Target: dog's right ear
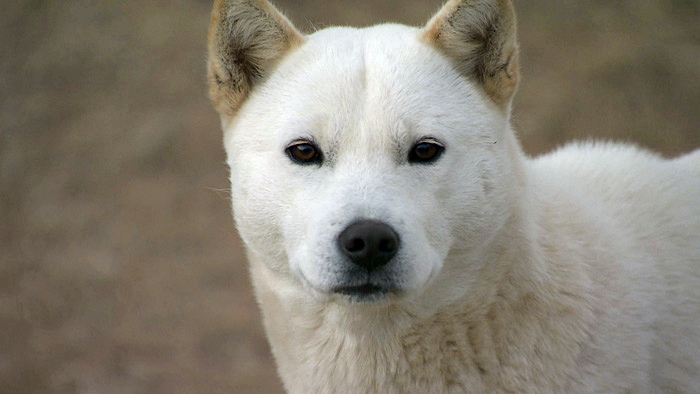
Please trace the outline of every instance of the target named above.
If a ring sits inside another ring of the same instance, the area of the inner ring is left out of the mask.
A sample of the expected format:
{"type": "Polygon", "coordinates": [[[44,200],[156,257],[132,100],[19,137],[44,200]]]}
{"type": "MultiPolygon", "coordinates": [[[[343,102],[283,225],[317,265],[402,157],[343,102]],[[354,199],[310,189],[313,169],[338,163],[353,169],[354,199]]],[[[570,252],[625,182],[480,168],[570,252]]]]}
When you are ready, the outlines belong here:
{"type": "Polygon", "coordinates": [[[428,23],[422,33],[422,39],[437,49],[450,59],[455,67],[461,74],[478,82],[495,103],[504,108],[508,107],[517,87],[518,77],[518,45],[516,39],[516,21],[512,0],[450,0],[428,23]]]}
{"type": "Polygon", "coordinates": [[[217,111],[226,122],[230,121],[255,84],[260,82],[283,57],[293,48],[302,44],[305,39],[284,16],[265,0],[215,0],[208,36],[208,77],[210,97],[217,111]]]}

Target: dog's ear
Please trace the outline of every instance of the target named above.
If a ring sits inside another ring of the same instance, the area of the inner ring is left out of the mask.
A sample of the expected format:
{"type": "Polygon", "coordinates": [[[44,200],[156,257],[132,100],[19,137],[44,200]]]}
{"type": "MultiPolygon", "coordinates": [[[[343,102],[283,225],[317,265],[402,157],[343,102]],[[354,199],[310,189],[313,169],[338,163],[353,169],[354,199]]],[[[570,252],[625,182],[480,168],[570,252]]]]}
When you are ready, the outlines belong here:
{"type": "Polygon", "coordinates": [[[260,82],[283,57],[293,48],[304,42],[304,38],[284,16],[265,0],[216,0],[213,8],[208,38],[208,77],[210,98],[223,119],[230,120],[256,83],[260,82]]]}
{"type": "Polygon", "coordinates": [[[493,101],[503,108],[507,107],[517,87],[518,77],[518,47],[516,39],[516,25],[514,8],[510,0],[450,0],[428,23],[422,33],[422,38],[449,58],[460,73],[479,82],[493,101]]]}

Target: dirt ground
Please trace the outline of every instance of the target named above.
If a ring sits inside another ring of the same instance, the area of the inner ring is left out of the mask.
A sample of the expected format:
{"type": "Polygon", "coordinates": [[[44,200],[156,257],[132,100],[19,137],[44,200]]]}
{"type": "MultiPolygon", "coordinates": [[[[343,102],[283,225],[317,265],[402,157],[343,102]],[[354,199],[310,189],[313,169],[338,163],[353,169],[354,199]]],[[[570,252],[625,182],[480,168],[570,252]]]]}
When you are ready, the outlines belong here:
{"type": "MultiPolygon", "coordinates": [[[[227,176],[218,119],[207,99],[205,81],[205,40],[211,1],[161,0],[149,1],[27,0],[4,3],[0,15],[0,310],[0,393],[277,393],[281,391],[249,283],[245,259],[229,211],[227,176]]],[[[590,137],[632,141],[670,156],[700,147],[700,4],[697,0],[593,1],[518,0],[523,81],[515,102],[514,124],[528,153],[539,154],[575,138],[590,137]]],[[[439,7],[440,1],[359,0],[351,1],[276,1],[305,32],[333,24],[365,25],[388,21],[420,25],[439,7]]]]}

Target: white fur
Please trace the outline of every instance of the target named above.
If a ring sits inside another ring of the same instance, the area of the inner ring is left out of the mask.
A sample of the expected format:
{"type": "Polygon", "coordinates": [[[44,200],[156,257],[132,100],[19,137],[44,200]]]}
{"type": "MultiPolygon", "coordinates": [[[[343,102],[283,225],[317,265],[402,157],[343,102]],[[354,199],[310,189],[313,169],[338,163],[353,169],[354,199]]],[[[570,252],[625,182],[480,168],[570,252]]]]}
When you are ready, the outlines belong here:
{"type": "Polygon", "coordinates": [[[382,393],[515,392],[538,393],[609,392],[619,393],[698,392],[700,388],[700,151],[675,160],[665,160],[635,147],[611,144],[575,144],[534,160],[524,156],[508,123],[508,111],[491,102],[478,85],[460,75],[446,58],[419,38],[419,30],[399,25],[382,25],[364,29],[332,28],[316,32],[284,58],[267,80],[253,90],[225,131],[225,145],[230,164],[234,214],[249,254],[253,280],[275,358],[286,389],[292,393],[382,393]],[[355,303],[329,290],[342,279],[336,239],[341,230],[358,218],[380,219],[393,227],[403,241],[392,272],[403,292],[373,302],[355,303]],[[406,163],[409,148],[421,137],[433,137],[445,144],[445,154],[432,166],[406,163]],[[326,158],[322,166],[294,165],[284,152],[289,143],[302,138],[315,141],[326,158]]]}

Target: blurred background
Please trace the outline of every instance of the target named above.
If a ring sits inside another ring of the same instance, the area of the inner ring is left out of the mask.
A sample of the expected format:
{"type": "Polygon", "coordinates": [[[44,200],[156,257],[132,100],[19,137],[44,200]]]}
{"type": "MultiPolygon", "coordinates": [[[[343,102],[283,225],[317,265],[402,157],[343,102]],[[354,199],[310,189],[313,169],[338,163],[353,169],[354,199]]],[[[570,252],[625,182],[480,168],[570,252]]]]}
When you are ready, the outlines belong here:
{"type": "MultiPolygon", "coordinates": [[[[205,45],[211,1],[27,0],[6,2],[0,7],[0,340],[0,393],[277,393],[281,390],[250,287],[245,259],[229,211],[227,175],[218,118],[207,99],[205,80],[205,45]]],[[[700,0],[632,0],[610,1],[532,0],[517,2],[523,79],[515,103],[514,124],[528,153],[538,155],[575,138],[586,137],[631,141],[670,156],[700,147],[700,0]]],[[[388,21],[421,25],[439,8],[441,1],[357,0],[279,0],[275,2],[304,32],[335,24],[366,25],[388,21]]]]}

